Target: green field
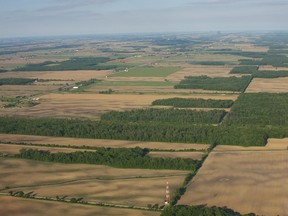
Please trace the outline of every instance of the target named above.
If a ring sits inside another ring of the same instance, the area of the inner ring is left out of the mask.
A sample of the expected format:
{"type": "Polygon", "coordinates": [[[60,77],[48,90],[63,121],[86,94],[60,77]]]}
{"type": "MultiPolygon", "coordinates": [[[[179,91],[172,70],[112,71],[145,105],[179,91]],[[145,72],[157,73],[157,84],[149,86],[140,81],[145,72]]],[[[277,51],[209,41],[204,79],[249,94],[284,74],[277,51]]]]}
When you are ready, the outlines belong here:
{"type": "Polygon", "coordinates": [[[145,67],[139,67],[130,69],[126,72],[124,71],[117,73],[113,74],[112,77],[165,77],[176,72],[180,70],[180,67],[151,67],[147,66],[145,67]]]}

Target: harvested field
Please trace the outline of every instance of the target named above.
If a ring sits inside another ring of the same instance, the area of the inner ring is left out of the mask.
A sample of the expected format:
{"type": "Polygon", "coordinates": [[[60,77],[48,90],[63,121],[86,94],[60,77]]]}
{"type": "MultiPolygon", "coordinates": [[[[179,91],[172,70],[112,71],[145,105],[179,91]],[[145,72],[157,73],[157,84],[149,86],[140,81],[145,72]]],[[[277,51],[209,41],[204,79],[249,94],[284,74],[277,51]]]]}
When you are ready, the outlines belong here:
{"type": "Polygon", "coordinates": [[[287,150],[277,151],[236,151],[212,152],[207,159],[200,170],[190,183],[184,195],[177,204],[197,205],[206,204],[209,206],[226,206],[242,213],[254,212],[258,215],[287,215],[288,209],[287,205],[288,201],[287,195],[288,191],[288,154],[287,150]]]}
{"type": "Polygon", "coordinates": [[[251,44],[235,44],[235,46],[238,50],[239,49],[244,52],[267,52],[269,49],[269,47],[262,46],[258,46],[251,44]]]}
{"type": "Polygon", "coordinates": [[[88,80],[93,78],[97,78],[99,79],[104,78],[110,74],[111,74],[111,71],[107,70],[102,70],[98,71],[94,70],[76,70],[74,71],[47,71],[27,72],[12,72],[0,73],[0,78],[16,78],[21,76],[21,78],[30,78],[47,79],[71,81],[71,80],[76,81],[81,81],[88,80]]]}
{"type": "Polygon", "coordinates": [[[156,149],[167,150],[183,150],[187,149],[204,150],[210,147],[209,145],[203,144],[192,144],[176,143],[154,142],[129,141],[117,140],[112,140],[90,139],[70,138],[58,137],[38,136],[28,135],[0,134],[0,142],[22,143],[47,144],[57,145],[74,146],[83,146],[83,145],[91,147],[104,147],[119,148],[123,147],[128,148],[133,148],[138,146],[142,148],[156,149]]]}
{"type": "Polygon", "coordinates": [[[262,147],[256,146],[252,146],[248,147],[238,146],[220,145],[217,145],[214,149],[213,151],[216,152],[236,151],[262,151],[281,150],[287,150],[288,146],[288,138],[279,139],[277,138],[269,138],[267,143],[266,146],[260,146],[262,147]]]}
{"type": "Polygon", "coordinates": [[[288,67],[275,67],[268,65],[264,65],[266,66],[260,66],[259,70],[262,71],[268,70],[269,71],[275,71],[288,70],[288,67]]]}
{"type": "Polygon", "coordinates": [[[277,149],[288,150],[288,138],[278,139],[273,138],[269,138],[268,141],[267,145],[266,146],[267,149],[277,149]]]}
{"type": "Polygon", "coordinates": [[[153,151],[148,154],[150,157],[154,157],[171,158],[187,158],[197,160],[201,160],[204,154],[203,152],[153,152],[153,151]]]}
{"type": "Polygon", "coordinates": [[[270,79],[258,78],[254,78],[246,90],[247,93],[267,92],[270,93],[279,93],[288,92],[288,78],[286,77],[284,78],[276,78],[270,79]]]}
{"type": "Polygon", "coordinates": [[[165,78],[169,80],[170,81],[176,81],[178,82],[184,79],[185,76],[199,76],[206,75],[210,77],[228,77],[232,75],[230,74],[229,74],[232,68],[233,67],[223,66],[214,66],[194,65],[185,65],[185,67],[180,71],[170,75],[165,78]]]}
{"type": "Polygon", "coordinates": [[[9,185],[9,190],[22,190],[26,192],[32,191],[36,192],[38,196],[56,197],[58,195],[73,197],[82,197],[87,201],[92,201],[112,203],[134,205],[146,206],[151,203],[153,204],[157,203],[162,204],[165,196],[165,189],[166,181],[168,181],[172,191],[179,187],[184,180],[185,176],[188,172],[182,171],[160,170],[130,169],[118,169],[105,166],[93,165],[71,164],[63,164],[39,162],[17,159],[0,159],[0,166],[1,170],[0,179],[0,187],[3,188],[9,185]]]}
{"type": "Polygon", "coordinates": [[[184,177],[189,172],[185,171],[165,170],[132,169],[121,169],[100,165],[76,164],[49,163],[20,159],[5,159],[1,158],[0,163],[1,170],[0,177],[0,189],[9,186],[11,189],[25,186],[30,187],[44,185],[55,185],[68,183],[87,180],[100,180],[104,181],[106,180],[129,179],[140,178],[140,176],[145,179],[156,178],[166,178],[172,176],[184,177]]]}
{"type": "MultiPolygon", "coordinates": [[[[148,108],[154,100],[174,97],[178,94],[169,94],[164,95],[148,94],[139,95],[133,94],[48,94],[40,97],[40,104],[36,106],[32,107],[17,109],[2,109],[1,115],[15,116],[46,117],[58,117],[81,118],[88,118],[96,120],[100,118],[101,115],[110,111],[120,111],[144,108],[148,108]]],[[[196,94],[190,95],[183,96],[183,98],[224,99],[236,98],[239,95],[221,94],[210,95],[208,94],[196,94]]]]}
{"type": "MultiPolygon", "coordinates": [[[[0,144],[0,152],[2,153],[11,155],[18,154],[20,150],[24,148],[25,149],[36,149],[40,150],[49,151],[52,153],[62,152],[67,153],[69,153],[77,151],[85,151],[80,149],[66,148],[49,147],[35,146],[22,145],[4,144],[0,144]]],[[[84,150],[87,151],[92,151],[90,150],[84,150]]]]}
{"type": "Polygon", "coordinates": [[[52,216],[50,215],[59,216],[67,215],[72,216],[89,216],[94,215],[117,216],[121,215],[134,216],[159,216],[160,214],[159,212],[134,210],[130,209],[111,208],[94,206],[82,205],[76,204],[55,202],[40,200],[32,200],[13,197],[4,196],[0,196],[0,203],[1,201],[0,212],[1,216],[40,216],[38,215],[45,216],[52,216]]]}
{"type": "Polygon", "coordinates": [[[34,85],[4,85],[0,86],[0,88],[1,96],[6,97],[26,96],[29,96],[37,94],[41,94],[47,92],[49,92],[55,90],[59,88],[59,86],[47,85],[36,85],[32,84],[34,85]]]}
{"type": "Polygon", "coordinates": [[[185,176],[178,176],[174,177],[161,178],[149,178],[143,179],[139,178],[129,179],[105,180],[83,180],[72,182],[65,184],[60,184],[28,187],[16,188],[25,192],[33,191],[36,192],[38,196],[56,197],[58,195],[72,197],[83,197],[85,201],[99,202],[137,206],[146,206],[149,204],[156,204],[163,205],[164,203],[166,182],[169,181],[170,190],[173,191],[180,187],[184,180],[185,176]]]}

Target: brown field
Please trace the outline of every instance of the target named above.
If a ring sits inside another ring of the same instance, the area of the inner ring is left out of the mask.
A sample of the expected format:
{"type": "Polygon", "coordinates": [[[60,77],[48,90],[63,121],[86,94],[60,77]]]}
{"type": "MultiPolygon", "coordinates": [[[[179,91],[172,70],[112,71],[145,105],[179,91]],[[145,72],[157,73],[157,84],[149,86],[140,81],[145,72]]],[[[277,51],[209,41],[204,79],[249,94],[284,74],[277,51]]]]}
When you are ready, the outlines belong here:
{"type": "Polygon", "coordinates": [[[236,151],[261,151],[280,150],[287,150],[288,146],[288,138],[279,139],[275,138],[269,138],[267,143],[266,146],[259,147],[255,146],[247,147],[239,146],[221,145],[216,146],[213,151],[215,152],[219,152],[236,151]]]}
{"type": "Polygon", "coordinates": [[[219,152],[213,151],[209,156],[198,173],[189,184],[185,194],[180,200],[178,204],[196,205],[205,204],[209,206],[226,206],[242,213],[254,212],[258,215],[287,215],[288,209],[288,197],[287,199],[288,188],[287,184],[288,180],[288,150],[268,151],[237,151],[239,150],[232,151],[233,147],[227,147],[228,151],[219,152]]]}
{"type": "Polygon", "coordinates": [[[67,203],[51,202],[52,201],[34,200],[24,199],[13,197],[4,196],[0,196],[0,203],[1,201],[0,212],[1,216],[40,216],[38,215],[45,216],[61,216],[65,215],[74,216],[90,216],[94,215],[109,216],[117,216],[121,215],[134,216],[158,216],[161,214],[158,212],[148,211],[134,210],[130,209],[110,208],[104,207],[83,205],[67,203]]]}
{"type": "Polygon", "coordinates": [[[57,195],[73,197],[83,197],[85,201],[94,202],[104,202],[118,204],[137,206],[146,206],[149,204],[156,204],[163,205],[165,197],[165,188],[167,180],[169,183],[170,190],[173,191],[180,187],[184,180],[185,176],[172,176],[168,177],[150,178],[143,179],[139,178],[129,179],[105,180],[83,180],[62,184],[26,187],[16,189],[28,192],[32,191],[36,192],[38,196],[52,197],[56,197],[57,195]]]}
{"type": "Polygon", "coordinates": [[[197,160],[201,160],[204,154],[203,152],[153,152],[153,151],[148,154],[150,157],[154,157],[171,158],[187,158],[197,160]]]}
{"type": "Polygon", "coordinates": [[[176,82],[183,80],[185,76],[199,76],[206,75],[210,77],[227,77],[231,76],[230,71],[232,68],[233,67],[223,66],[214,66],[194,65],[185,65],[185,67],[180,71],[170,75],[165,78],[169,80],[170,81],[178,81],[176,82]]]}
{"type": "Polygon", "coordinates": [[[49,151],[52,153],[56,153],[60,152],[69,153],[79,151],[92,151],[90,150],[85,150],[69,148],[63,148],[51,147],[33,146],[24,145],[6,144],[0,144],[0,152],[5,154],[9,154],[15,155],[13,154],[18,154],[21,149],[36,149],[40,150],[49,151]]]}
{"type": "Polygon", "coordinates": [[[183,150],[187,149],[204,150],[210,147],[206,144],[192,144],[178,143],[158,142],[154,142],[132,141],[116,140],[94,139],[70,138],[59,137],[39,136],[28,135],[4,134],[0,134],[0,142],[22,143],[47,144],[59,145],[76,146],[84,146],[82,145],[93,147],[102,147],[121,148],[119,147],[132,148],[137,147],[153,149],[172,150],[183,150]]]}
{"type": "MultiPolygon", "coordinates": [[[[110,111],[120,111],[144,108],[149,108],[151,104],[154,100],[175,97],[178,95],[176,94],[159,95],[153,94],[145,94],[141,95],[131,94],[48,94],[40,97],[40,104],[36,106],[18,109],[1,109],[1,115],[15,116],[46,117],[61,117],[80,118],[99,119],[101,115],[110,111]]],[[[184,98],[200,98],[207,99],[211,98],[216,99],[221,99],[235,98],[239,95],[214,94],[212,95],[206,94],[196,94],[192,95],[181,96],[184,98]]]]}
{"type": "Polygon", "coordinates": [[[59,88],[59,86],[47,85],[2,85],[0,88],[1,96],[6,97],[26,96],[29,96],[37,94],[41,94],[47,92],[49,92],[55,90],[59,88]]]}
{"type": "Polygon", "coordinates": [[[177,95],[175,94],[181,95],[194,94],[192,93],[201,94],[214,94],[220,92],[218,91],[209,90],[195,89],[174,89],[174,86],[123,86],[116,86],[110,85],[112,86],[106,85],[108,86],[93,86],[84,90],[87,92],[95,93],[99,93],[101,91],[106,91],[111,88],[114,92],[124,94],[122,93],[135,94],[143,94],[141,93],[150,94],[172,94],[177,95]]]}
{"type": "Polygon", "coordinates": [[[126,169],[114,168],[102,165],[74,164],[67,164],[38,162],[30,160],[18,159],[6,159],[0,158],[0,165],[1,169],[0,178],[0,189],[9,186],[11,189],[17,187],[30,186],[28,187],[51,184],[61,184],[83,180],[100,180],[111,179],[109,180],[126,178],[131,179],[139,177],[148,178],[159,178],[161,177],[166,178],[170,176],[185,176],[188,171],[164,170],[133,169],[126,169]]]}
{"type": "Polygon", "coordinates": [[[48,163],[17,159],[0,159],[0,166],[1,170],[0,179],[0,187],[3,188],[9,186],[9,190],[35,191],[38,196],[45,196],[54,197],[58,195],[67,195],[70,197],[82,197],[88,201],[92,201],[134,205],[147,206],[147,204],[157,203],[162,204],[165,196],[165,191],[166,181],[168,181],[172,191],[179,187],[184,180],[187,171],[159,170],[135,169],[120,169],[97,165],[71,164],[66,164],[48,163]]]}
{"type": "Polygon", "coordinates": [[[74,71],[47,71],[27,72],[12,72],[0,73],[0,78],[15,78],[21,76],[21,78],[28,78],[49,79],[64,80],[68,80],[81,81],[88,80],[93,78],[97,78],[99,79],[104,78],[109,75],[112,72],[108,70],[102,70],[98,71],[94,70],[76,70],[74,71]]]}
{"type": "Polygon", "coordinates": [[[280,78],[268,79],[258,78],[254,78],[248,87],[246,91],[248,93],[266,92],[273,93],[281,93],[288,92],[288,79],[287,77],[285,78],[280,78]]]}
{"type": "Polygon", "coordinates": [[[275,67],[268,65],[264,65],[266,66],[260,66],[259,70],[262,70],[260,71],[265,70],[263,71],[268,70],[272,71],[283,70],[288,70],[288,67],[275,67]]]}
{"type": "Polygon", "coordinates": [[[238,50],[239,49],[244,52],[266,52],[270,49],[268,48],[270,47],[258,46],[251,44],[235,44],[235,46],[238,50]]]}

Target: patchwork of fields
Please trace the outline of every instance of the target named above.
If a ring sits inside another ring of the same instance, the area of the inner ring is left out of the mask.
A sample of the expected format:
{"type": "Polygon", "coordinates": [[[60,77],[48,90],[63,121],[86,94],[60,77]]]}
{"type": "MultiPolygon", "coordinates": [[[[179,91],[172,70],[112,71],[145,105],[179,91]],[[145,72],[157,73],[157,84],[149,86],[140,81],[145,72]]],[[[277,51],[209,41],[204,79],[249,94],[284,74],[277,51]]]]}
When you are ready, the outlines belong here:
{"type": "Polygon", "coordinates": [[[184,36],[185,40],[164,36],[129,40],[117,39],[100,41],[92,39],[77,40],[77,50],[73,39],[63,40],[64,48],[57,48],[59,44],[43,40],[43,45],[23,44],[23,50],[12,46],[12,50],[4,44],[0,54],[0,79],[10,83],[1,82],[0,88],[0,215],[99,215],[158,216],[163,214],[167,181],[169,186],[171,208],[181,205],[204,205],[230,208],[243,214],[248,212],[268,216],[277,215],[286,216],[288,211],[288,137],[288,69],[288,47],[282,36],[260,34],[256,36],[231,34],[206,38],[200,35],[184,36]],[[28,83],[17,84],[19,78],[31,79],[28,83]]]}

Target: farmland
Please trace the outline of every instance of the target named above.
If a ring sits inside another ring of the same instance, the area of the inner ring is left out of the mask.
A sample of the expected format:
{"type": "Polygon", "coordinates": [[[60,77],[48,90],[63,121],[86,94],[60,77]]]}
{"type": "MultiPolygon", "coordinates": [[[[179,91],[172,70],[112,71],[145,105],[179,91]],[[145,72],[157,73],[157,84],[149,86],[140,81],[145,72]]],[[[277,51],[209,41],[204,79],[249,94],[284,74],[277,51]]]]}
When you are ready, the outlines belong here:
{"type": "Polygon", "coordinates": [[[262,34],[210,33],[206,35],[196,33],[173,35],[120,36],[55,39],[36,38],[12,43],[0,40],[0,201],[5,204],[0,206],[0,215],[49,215],[44,210],[51,209],[50,214],[93,215],[127,215],[152,216],[191,213],[200,215],[204,212],[218,215],[239,215],[250,212],[260,215],[287,215],[287,173],[288,119],[287,53],[286,38],[281,34],[262,34]],[[166,185],[168,181],[171,200],[169,206],[164,206],[166,185]]]}
{"type": "Polygon", "coordinates": [[[287,211],[287,199],[286,195],[288,191],[286,183],[288,179],[287,172],[287,150],[270,151],[269,148],[261,147],[257,149],[243,148],[239,149],[230,146],[225,148],[216,148],[215,152],[211,153],[201,169],[197,175],[189,185],[185,194],[178,203],[181,204],[191,205],[192,204],[199,205],[204,203],[210,206],[226,206],[235,210],[243,212],[254,212],[260,215],[286,215],[287,211]],[[266,196],[269,199],[261,199],[266,196]]]}

